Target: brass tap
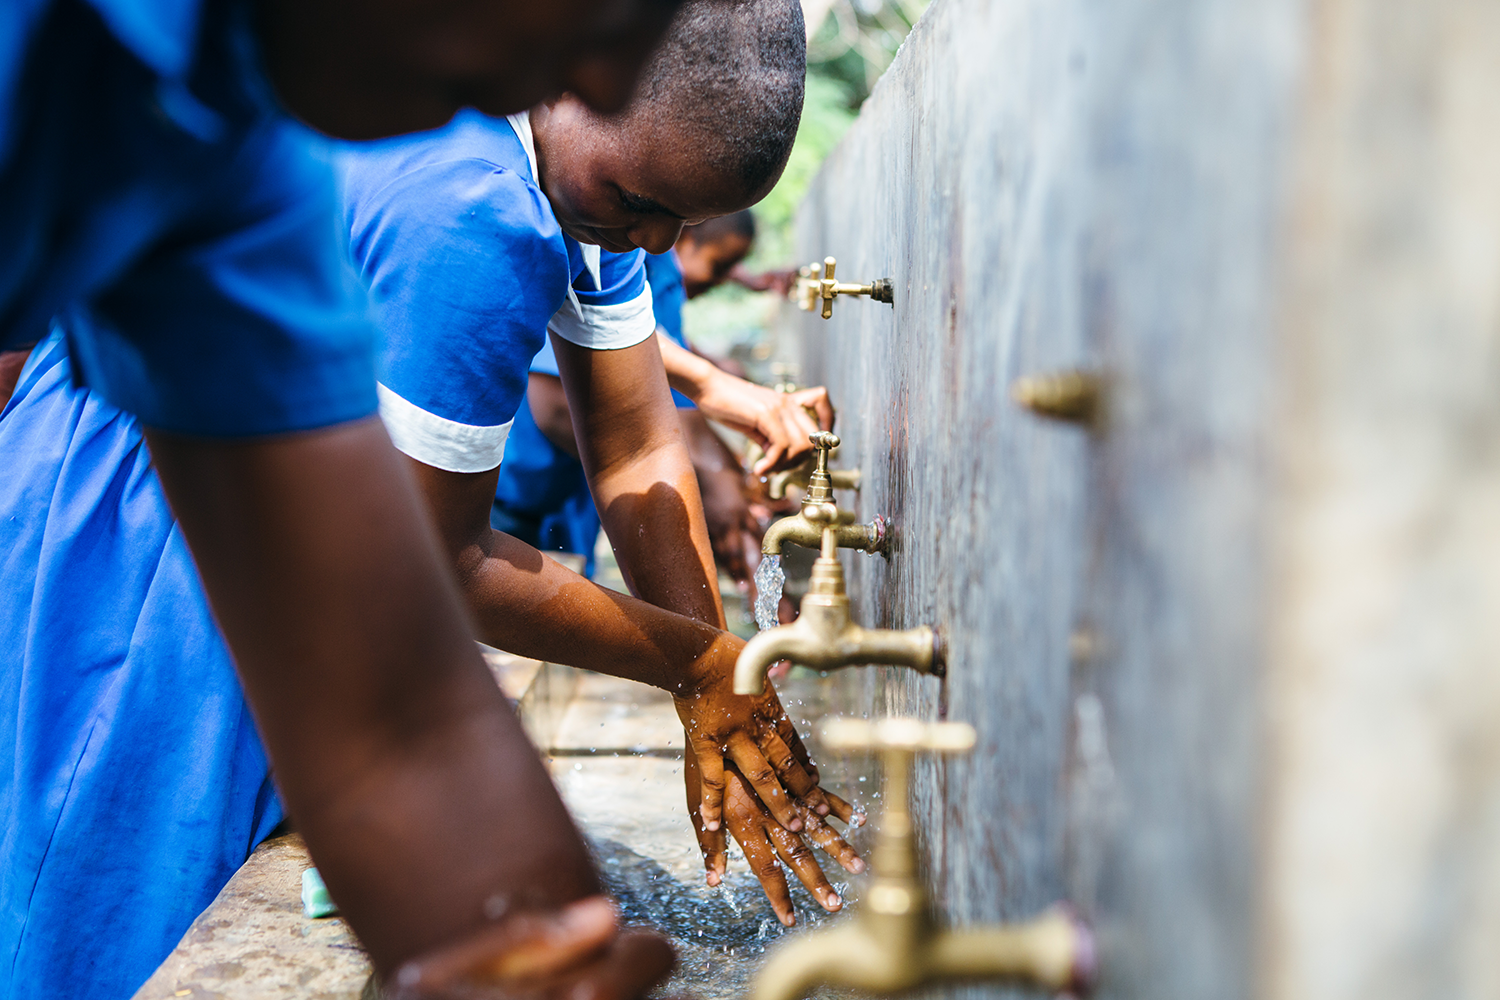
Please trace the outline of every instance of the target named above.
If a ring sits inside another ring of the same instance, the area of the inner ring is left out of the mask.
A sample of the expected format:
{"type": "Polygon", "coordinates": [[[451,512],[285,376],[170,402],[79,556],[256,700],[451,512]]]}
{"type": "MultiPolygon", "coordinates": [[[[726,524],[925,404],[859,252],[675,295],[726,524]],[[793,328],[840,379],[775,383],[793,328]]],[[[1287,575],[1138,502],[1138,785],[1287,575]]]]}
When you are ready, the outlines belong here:
{"type": "Polygon", "coordinates": [[[762,694],[767,670],[778,661],[787,660],[822,671],[855,665],[875,664],[911,667],[921,673],[942,676],[945,670],[944,650],[937,632],[927,625],[905,630],[866,629],[852,622],[843,569],[837,557],[837,535],[845,526],[837,525],[838,509],[829,502],[804,507],[799,517],[822,530],[821,552],[812,569],[809,590],[802,600],[799,617],[794,623],[760,632],[747,641],[736,662],[733,691],[737,694],[762,694]]]}
{"type": "MultiPolygon", "coordinates": [[[[799,513],[772,523],[763,536],[763,555],[779,555],[787,542],[810,548],[817,548],[823,543],[824,527],[808,518],[807,513],[812,508],[827,505],[836,507],[833,522],[836,547],[851,548],[873,553],[884,551],[887,543],[887,531],[885,521],[877,515],[870,524],[855,524],[852,512],[837,510],[833,489],[842,488],[827,467],[829,452],[840,445],[840,437],[830,432],[819,431],[808,436],[815,449],[814,467],[809,475],[799,513]]],[[[852,488],[858,488],[858,472],[840,477],[847,483],[852,478],[852,488]]]]}
{"type": "Polygon", "coordinates": [[[1011,384],[1011,396],[1016,403],[1035,414],[1055,420],[1096,428],[1101,423],[1104,406],[1104,381],[1095,373],[1076,369],[1019,377],[1011,384]]]}
{"type": "Polygon", "coordinates": [[[831,319],[834,299],[839,295],[855,296],[866,295],[873,300],[893,304],[894,298],[893,281],[889,278],[881,278],[866,284],[838,282],[835,277],[836,259],[830,255],[821,264],[815,263],[799,269],[799,277],[789,296],[804,311],[813,311],[821,301],[821,316],[825,319],[831,319]]]}
{"type": "Polygon", "coordinates": [[[830,930],[794,936],[775,949],[760,970],[752,988],[752,1000],[802,1000],[811,990],[824,985],[878,994],[894,994],[934,982],[961,980],[1003,980],[1053,991],[1087,992],[1096,976],[1096,954],[1091,930],[1066,907],[1058,907],[1028,923],[957,929],[937,928],[917,872],[917,859],[908,802],[912,761],[917,751],[967,752],[975,742],[974,728],[962,723],[925,723],[916,719],[892,718],[877,721],[832,718],[823,727],[823,744],[831,750],[876,750],[883,758],[883,800],[886,806],[872,859],[872,877],[863,906],[849,920],[830,930]]]}

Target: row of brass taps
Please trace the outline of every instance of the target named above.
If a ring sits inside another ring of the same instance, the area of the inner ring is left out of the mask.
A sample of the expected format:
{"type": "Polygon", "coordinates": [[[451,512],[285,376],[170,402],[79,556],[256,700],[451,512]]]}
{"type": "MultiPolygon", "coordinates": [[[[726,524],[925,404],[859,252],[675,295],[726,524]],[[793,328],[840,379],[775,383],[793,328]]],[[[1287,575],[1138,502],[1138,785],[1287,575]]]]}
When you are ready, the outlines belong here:
{"type": "MultiPolygon", "coordinates": [[[[966,753],[975,743],[975,729],[963,723],[929,723],[914,719],[892,718],[878,721],[831,719],[822,728],[823,747],[835,752],[874,751],[882,756],[884,815],[880,818],[866,899],[851,918],[828,930],[793,936],[772,951],[756,977],[750,1000],[802,1000],[818,987],[829,986],[886,996],[945,981],[1000,980],[1056,992],[1087,993],[1096,977],[1096,955],[1092,931],[1067,907],[1056,908],[1027,923],[944,929],[936,921],[918,873],[916,845],[909,805],[911,769],[916,752],[966,753]]],[[[772,524],[763,544],[764,555],[779,555],[786,543],[821,549],[797,621],[758,633],[744,646],[736,665],[733,690],[742,695],[763,693],[766,671],[780,659],[821,670],[864,664],[898,665],[941,678],[945,673],[946,651],[937,630],[925,625],[903,630],[862,628],[852,620],[844,573],[837,550],[841,547],[888,555],[889,534],[881,517],[862,525],[835,504],[834,488],[858,488],[859,475],[828,470],[829,453],[841,443],[836,435],[824,431],[811,436],[816,456],[804,479],[792,473],[771,485],[778,499],[789,484],[806,485],[800,513],[772,524]]],[[[831,308],[831,294],[824,301],[825,319],[831,308]]],[[[832,279],[832,258],[825,273],[832,279]]]]}

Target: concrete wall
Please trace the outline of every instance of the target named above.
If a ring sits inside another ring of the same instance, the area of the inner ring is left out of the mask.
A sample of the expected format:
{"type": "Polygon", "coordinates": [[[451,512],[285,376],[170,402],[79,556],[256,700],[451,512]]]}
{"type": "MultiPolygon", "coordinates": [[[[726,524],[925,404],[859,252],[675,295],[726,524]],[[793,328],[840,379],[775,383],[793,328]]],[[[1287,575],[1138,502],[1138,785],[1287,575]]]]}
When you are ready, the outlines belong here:
{"type": "Polygon", "coordinates": [[[1489,0],[935,0],[819,179],[799,215],[799,247],[806,260],[836,254],[843,279],[895,278],[895,307],[840,299],[833,320],[789,319],[806,383],[826,382],[840,405],[841,464],[865,470],[859,513],[891,516],[903,543],[892,560],[846,557],[862,623],[941,625],[952,643],[947,683],[863,669],[836,680],[848,711],[939,714],[976,723],[982,742],[972,759],[924,765],[919,788],[932,881],[947,915],[959,923],[1026,916],[1063,896],[1082,904],[1100,926],[1109,998],[1500,997],[1500,506],[1500,7],[1489,0]],[[1093,433],[1024,413],[1006,397],[1015,376],[1074,366],[1105,372],[1111,387],[1107,426],[1093,433]]]}

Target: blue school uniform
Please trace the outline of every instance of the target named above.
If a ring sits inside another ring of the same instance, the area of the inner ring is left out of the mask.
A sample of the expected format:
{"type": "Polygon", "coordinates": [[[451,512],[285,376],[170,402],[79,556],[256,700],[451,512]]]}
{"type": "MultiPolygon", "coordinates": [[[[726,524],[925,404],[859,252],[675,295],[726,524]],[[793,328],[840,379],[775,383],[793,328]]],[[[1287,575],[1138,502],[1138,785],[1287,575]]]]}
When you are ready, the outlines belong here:
{"type": "Polygon", "coordinates": [[[352,254],[368,285],[382,340],[378,372],[381,415],[398,450],[428,465],[453,472],[485,472],[499,465],[525,388],[528,363],[550,334],[592,350],[620,349],[650,338],[655,325],[640,252],[606,254],[563,233],[540,186],[529,121],[525,113],[498,120],[470,110],[437,131],[345,148],[338,156],[352,254]]]}
{"type": "MultiPolygon", "coordinates": [[[[534,422],[529,407],[523,399],[506,445],[491,513],[491,525],[540,549],[582,553],[586,556],[585,575],[592,577],[595,565],[594,549],[601,523],[580,462],[547,439],[534,422]]],[[[673,249],[663,254],[645,256],[645,275],[650,288],[654,323],[678,344],[686,347],[681,314],[686,298],[680,265],[673,249]]],[[[550,344],[545,344],[531,362],[530,372],[558,376],[557,362],[550,344]]],[[[692,408],[694,404],[684,395],[673,389],[673,400],[679,408],[692,408]]]]}
{"type": "Polygon", "coordinates": [[[368,415],[375,410],[372,338],[363,292],[341,253],[331,176],[316,139],[275,110],[258,72],[248,4],[166,0],[13,0],[0,6],[0,347],[40,342],[0,420],[0,745],[12,749],[0,774],[0,996],[128,997],[165,957],[194,917],[281,816],[265,757],[185,546],[147,462],[140,424],[201,436],[264,435],[324,426],[368,415]]]}

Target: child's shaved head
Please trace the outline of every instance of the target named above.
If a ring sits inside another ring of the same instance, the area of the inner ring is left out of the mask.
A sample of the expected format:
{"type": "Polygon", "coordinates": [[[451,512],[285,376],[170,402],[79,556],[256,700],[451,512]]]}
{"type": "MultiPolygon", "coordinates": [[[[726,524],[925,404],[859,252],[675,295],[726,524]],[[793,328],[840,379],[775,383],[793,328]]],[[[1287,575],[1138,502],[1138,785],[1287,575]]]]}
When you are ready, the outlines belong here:
{"type": "Polygon", "coordinates": [[[531,112],[543,188],[565,233],[619,253],[639,246],[657,254],[673,246],[682,225],[732,213],[759,201],[777,180],[789,156],[801,114],[806,62],[806,32],[798,0],[688,0],[672,21],[660,48],[650,57],[630,104],[618,115],[604,118],[569,95],[531,112]]]}
{"type": "Polygon", "coordinates": [[[668,126],[679,141],[692,143],[710,165],[740,178],[748,190],[759,192],[769,188],[784,167],[797,131],[803,102],[806,67],[806,37],[802,9],[797,0],[692,0],[679,10],[660,46],[644,68],[637,91],[623,116],[632,119],[642,116],[668,126]]]}

